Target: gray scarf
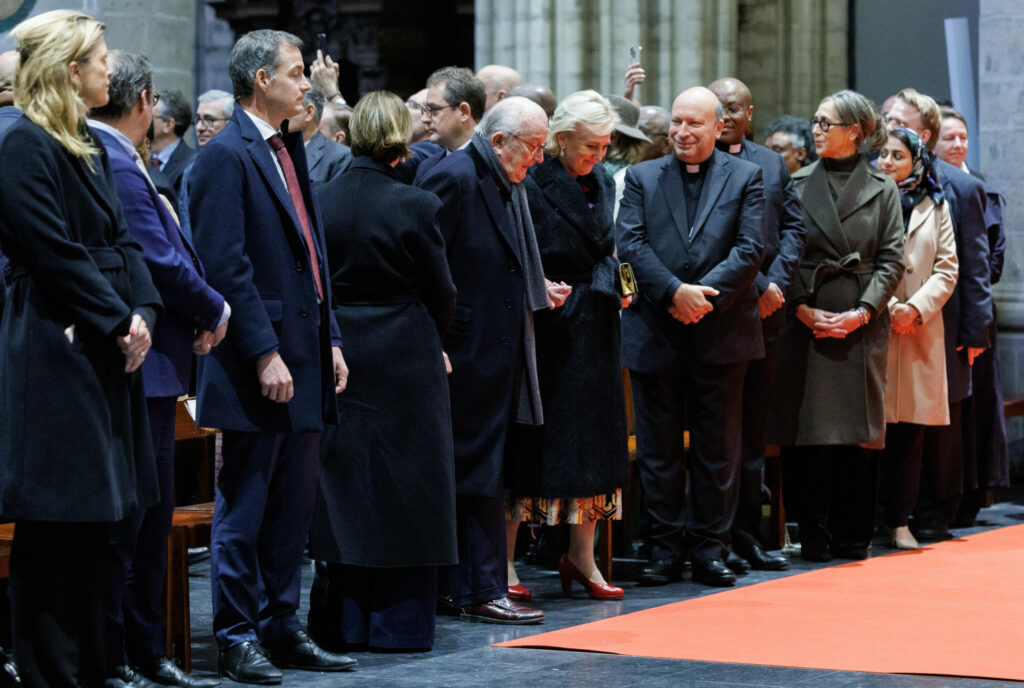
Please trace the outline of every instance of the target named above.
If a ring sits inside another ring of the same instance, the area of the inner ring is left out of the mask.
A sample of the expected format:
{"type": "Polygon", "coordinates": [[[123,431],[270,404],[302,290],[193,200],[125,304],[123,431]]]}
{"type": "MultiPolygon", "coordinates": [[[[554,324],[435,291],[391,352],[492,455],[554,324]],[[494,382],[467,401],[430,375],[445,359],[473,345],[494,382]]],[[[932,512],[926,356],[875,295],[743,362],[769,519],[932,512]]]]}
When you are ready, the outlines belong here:
{"type": "Polygon", "coordinates": [[[510,199],[506,207],[518,244],[525,284],[524,300],[526,308],[523,337],[525,359],[515,417],[516,422],[533,425],[540,425],[544,423],[538,378],[533,317],[532,312],[548,308],[547,292],[542,263],[530,214],[525,187],[520,184],[512,184],[487,138],[476,132],[470,144],[482,158],[500,187],[506,192],[510,199]]]}

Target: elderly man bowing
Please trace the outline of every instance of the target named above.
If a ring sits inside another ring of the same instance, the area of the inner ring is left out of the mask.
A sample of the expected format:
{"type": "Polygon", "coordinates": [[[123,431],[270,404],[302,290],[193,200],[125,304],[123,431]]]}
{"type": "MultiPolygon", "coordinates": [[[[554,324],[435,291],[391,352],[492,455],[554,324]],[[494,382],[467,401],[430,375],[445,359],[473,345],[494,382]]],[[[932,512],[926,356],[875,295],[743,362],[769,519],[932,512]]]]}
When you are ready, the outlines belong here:
{"type": "Polygon", "coordinates": [[[615,232],[621,261],[632,263],[642,296],[622,318],[622,361],[630,370],[636,415],[638,462],[651,528],[652,560],[639,577],[641,584],[656,585],[679,579],[687,552],[693,564],[693,579],[710,585],[731,586],[736,577],[725,565],[727,537],[735,511],[740,462],[743,380],[749,361],[765,357],[755,280],[763,258],[763,187],[760,167],[714,148],[723,128],[723,108],[713,92],[700,86],[682,92],[673,103],[669,134],[675,154],[629,167],[615,232]],[[683,474],[683,426],[690,428],[689,501],[683,474]]]}
{"type": "Polygon", "coordinates": [[[228,66],[237,103],[230,123],[203,148],[192,171],[190,211],[196,247],[207,269],[210,284],[231,303],[233,312],[226,342],[199,363],[197,386],[199,424],[224,430],[223,453],[212,532],[211,561],[215,632],[222,671],[235,681],[264,684],[281,682],[279,667],[327,671],[348,669],[356,662],[344,655],[326,652],[313,643],[299,623],[300,567],[315,500],[320,438],[324,422],[337,423],[336,394],[344,390],[348,373],[340,349],[340,335],[331,312],[331,297],[322,231],[311,192],[301,134],[288,132],[286,120],[302,111],[303,96],[310,86],[304,75],[299,38],[281,31],[261,30],[242,35],[232,50],[228,66]]]}
{"type": "Polygon", "coordinates": [[[454,318],[443,343],[452,367],[450,386],[456,469],[456,511],[459,563],[450,573],[445,593],[463,618],[492,623],[516,624],[539,623],[545,614],[508,599],[502,460],[509,422],[539,424],[543,422],[534,349],[532,311],[562,305],[571,288],[545,280],[524,189],[520,185],[531,165],[541,160],[547,132],[547,118],[541,107],[524,98],[504,99],[487,112],[468,145],[446,157],[416,184],[436,194],[443,203],[440,222],[447,248],[447,257],[458,295],[454,318]]]}

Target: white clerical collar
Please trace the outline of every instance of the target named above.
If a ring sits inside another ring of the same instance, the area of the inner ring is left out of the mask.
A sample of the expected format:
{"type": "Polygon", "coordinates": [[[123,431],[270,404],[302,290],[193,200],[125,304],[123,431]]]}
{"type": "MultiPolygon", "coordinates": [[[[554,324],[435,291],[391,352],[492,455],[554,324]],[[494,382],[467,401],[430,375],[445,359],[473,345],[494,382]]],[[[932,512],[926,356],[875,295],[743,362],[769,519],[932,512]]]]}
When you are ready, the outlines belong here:
{"type": "Polygon", "coordinates": [[[742,149],[742,142],[738,143],[732,144],[728,146],[728,152],[735,155],[740,153],[742,149]]]}

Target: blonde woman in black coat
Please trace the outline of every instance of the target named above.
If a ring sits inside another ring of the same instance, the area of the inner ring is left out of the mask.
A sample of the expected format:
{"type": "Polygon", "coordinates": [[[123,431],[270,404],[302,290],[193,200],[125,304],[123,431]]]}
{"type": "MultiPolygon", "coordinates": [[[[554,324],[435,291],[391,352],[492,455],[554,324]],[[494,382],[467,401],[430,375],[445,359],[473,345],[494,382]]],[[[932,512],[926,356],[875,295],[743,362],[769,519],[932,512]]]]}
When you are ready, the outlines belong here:
{"type": "Polygon", "coordinates": [[[512,562],[519,523],[570,524],[570,550],[559,563],[563,594],[569,596],[573,580],[579,582],[592,599],[621,599],[623,588],[608,585],[595,565],[593,551],[597,520],[622,518],[621,492],[627,480],[625,412],[619,351],[619,309],[630,304],[615,291],[618,261],[614,255],[613,217],[614,183],[601,164],[618,117],[606,99],[591,90],[571,94],[560,104],[550,122],[544,163],[531,168],[524,182],[547,280],[569,283],[574,289],[562,308],[535,314],[537,356],[544,422],[541,426],[512,425],[506,453],[506,486],[510,491],[507,541],[510,597],[525,599],[531,594],[519,581],[512,562]]]}
{"type": "Polygon", "coordinates": [[[103,685],[106,669],[103,640],[105,571],[109,525],[155,502],[158,494],[146,405],[139,368],[151,344],[150,331],[163,307],[139,248],[127,230],[105,152],[85,131],[87,109],[107,104],[109,75],[103,24],[81,13],[58,9],[23,21],[12,32],[20,51],[14,102],[25,114],[7,132],[0,147],[0,249],[10,259],[11,279],[0,337],[0,518],[17,523],[9,568],[15,658],[25,685],[103,685]]]}

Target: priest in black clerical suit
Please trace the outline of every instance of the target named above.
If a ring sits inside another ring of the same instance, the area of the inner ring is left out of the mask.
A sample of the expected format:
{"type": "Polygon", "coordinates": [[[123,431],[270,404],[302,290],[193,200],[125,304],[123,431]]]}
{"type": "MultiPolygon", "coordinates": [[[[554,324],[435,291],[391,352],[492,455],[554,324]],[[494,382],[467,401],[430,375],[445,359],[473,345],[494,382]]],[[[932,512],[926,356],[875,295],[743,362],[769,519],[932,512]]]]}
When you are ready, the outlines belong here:
{"type": "Polygon", "coordinates": [[[642,296],[622,317],[622,360],[631,372],[637,431],[637,455],[651,529],[652,561],[639,577],[642,584],[661,584],[680,577],[682,563],[689,554],[695,579],[711,585],[731,586],[736,578],[724,563],[728,533],[736,506],[740,454],[742,385],[748,363],[765,356],[755,280],[763,259],[763,176],[758,166],[714,149],[723,127],[722,108],[712,91],[698,86],[681,93],[673,103],[670,135],[675,155],[635,165],[628,170],[615,233],[621,262],[632,263],[642,296]],[[690,429],[689,500],[682,471],[684,426],[690,429]]]}

